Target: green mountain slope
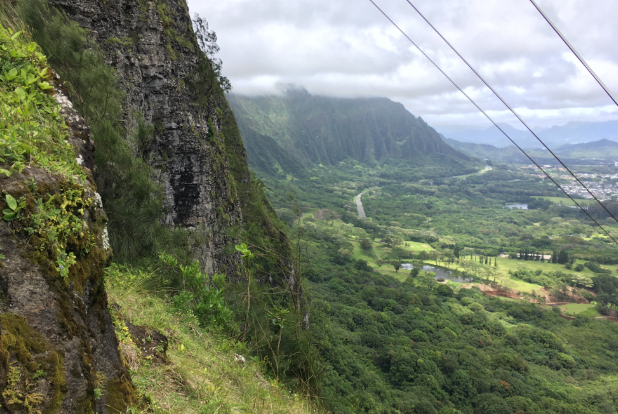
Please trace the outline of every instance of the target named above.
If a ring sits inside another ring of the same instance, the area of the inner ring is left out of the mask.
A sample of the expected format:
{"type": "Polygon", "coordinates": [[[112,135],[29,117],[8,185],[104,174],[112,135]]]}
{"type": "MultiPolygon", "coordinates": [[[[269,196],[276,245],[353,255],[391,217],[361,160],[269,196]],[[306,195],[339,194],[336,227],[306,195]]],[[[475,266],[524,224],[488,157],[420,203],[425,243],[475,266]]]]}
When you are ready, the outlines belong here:
{"type": "Polygon", "coordinates": [[[266,169],[269,160],[259,154],[251,153],[251,146],[259,137],[253,133],[270,137],[289,155],[305,165],[314,164],[333,165],[348,158],[363,162],[380,161],[391,159],[413,159],[431,154],[443,154],[458,159],[469,158],[447,145],[433,128],[407,111],[404,106],[384,98],[362,98],[350,99],[315,96],[302,89],[293,89],[280,96],[268,96],[250,97],[235,95],[230,96],[230,104],[234,110],[249,152],[250,164],[257,169],[266,169]]]}

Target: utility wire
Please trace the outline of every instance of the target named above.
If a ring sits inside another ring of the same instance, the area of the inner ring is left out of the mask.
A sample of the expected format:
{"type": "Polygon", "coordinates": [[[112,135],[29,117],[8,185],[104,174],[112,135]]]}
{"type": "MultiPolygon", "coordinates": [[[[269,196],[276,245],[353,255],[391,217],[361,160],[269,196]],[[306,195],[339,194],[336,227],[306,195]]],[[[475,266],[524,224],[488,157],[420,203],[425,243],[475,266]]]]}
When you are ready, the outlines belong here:
{"type": "Polygon", "coordinates": [[[544,12],[538,5],[534,0],[530,0],[534,6],[553,29],[577,58],[583,64],[590,74],[594,77],[597,82],[604,90],[613,102],[618,106],[618,101],[609,89],[596,74],[583,58],[576,50],[560,31],[544,12]]]}
{"type": "Polygon", "coordinates": [[[601,205],[608,214],[618,223],[618,220],[605,206],[581,181],[562,161],[538,136],[532,129],[523,119],[501,96],[481,75],[456,49],[424,15],[412,4],[410,0],[405,0],[442,39],[476,75],[494,94],[517,118],[529,131],[551,154],[569,173],[588,193],[595,201],[601,205]]]}
{"type": "Polygon", "coordinates": [[[458,84],[441,69],[439,65],[435,62],[409,37],[373,0],[369,0],[400,33],[414,46],[418,49],[420,53],[432,63],[457,89],[509,140],[514,145],[540,170],[569,198],[600,228],[604,231],[604,232],[612,241],[618,245],[618,241],[615,240],[605,228],[604,228],[578,203],[532,158],[487,114],[458,84]]]}

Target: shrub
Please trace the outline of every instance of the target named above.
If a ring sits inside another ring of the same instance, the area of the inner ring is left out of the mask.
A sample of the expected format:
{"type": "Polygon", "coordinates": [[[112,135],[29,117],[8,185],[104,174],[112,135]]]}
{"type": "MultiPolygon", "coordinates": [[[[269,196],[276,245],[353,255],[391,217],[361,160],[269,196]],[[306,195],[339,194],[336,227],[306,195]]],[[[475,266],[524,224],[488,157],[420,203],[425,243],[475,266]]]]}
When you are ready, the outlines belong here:
{"type": "Polygon", "coordinates": [[[594,262],[586,262],[585,261],[584,266],[588,268],[595,273],[603,273],[607,274],[611,273],[611,270],[607,269],[603,269],[598,263],[594,262]]]}

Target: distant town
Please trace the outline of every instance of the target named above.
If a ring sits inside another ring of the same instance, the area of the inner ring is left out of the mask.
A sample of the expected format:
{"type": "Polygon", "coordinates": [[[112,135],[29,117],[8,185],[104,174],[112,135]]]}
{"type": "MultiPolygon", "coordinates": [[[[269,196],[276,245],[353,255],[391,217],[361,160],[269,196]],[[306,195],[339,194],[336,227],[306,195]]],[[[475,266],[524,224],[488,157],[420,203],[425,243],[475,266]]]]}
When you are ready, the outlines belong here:
{"type": "MultiPolygon", "coordinates": [[[[579,172],[575,174],[587,188],[598,198],[602,200],[614,200],[618,199],[618,172],[611,174],[585,173],[579,172]]],[[[584,199],[592,199],[592,197],[563,167],[557,167],[549,165],[542,165],[543,169],[551,175],[555,179],[559,179],[572,182],[573,183],[563,185],[564,190],[568,192],[571,196],[584,199]]],[[[519,167],[524,170],[532,170],[536,171],[532,175],[541,178],[546,178],[545,174],[537,174],[538,168],[532,164],[519,167]]],[[[618,160],[614,164],[618,169],[618,160]]]]}

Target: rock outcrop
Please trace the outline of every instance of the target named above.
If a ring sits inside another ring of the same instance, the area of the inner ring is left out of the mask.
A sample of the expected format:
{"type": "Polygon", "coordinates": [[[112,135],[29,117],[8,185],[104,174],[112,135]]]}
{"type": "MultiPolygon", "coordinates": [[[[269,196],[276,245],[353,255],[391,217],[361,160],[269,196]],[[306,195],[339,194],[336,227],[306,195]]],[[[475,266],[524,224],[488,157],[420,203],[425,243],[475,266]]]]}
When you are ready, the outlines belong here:
{"type": "Polygon", "coordinates": [[[25,203],[18,220],[0,220],[0,251],[4,257],[0,261],[0,405],[0,413],[18,413],[39,412],[50,413],[125,412],[128,405],[137,403],[133,385],[120,357],[117,340],[107,306],[107,298],[103,281],[103,269],[111,262],[112,252],[106,240],[106,217],[92,177],[93,146],[87,124],[74,110],[60,83],[53,81],[55,98],[62,106],[61,114],[69,127],[68,141],[74,146],[76,159],[83,167],[84,175],[69,177],[32,166],[10,176],[0,175],[0,188],[3,192],[0,208],[7,209],[6,194],[25,203]],[[62,234],[66,225],[74,226],[65,241],[51,232],[62,234]],[[73,262],[66,256],[67,251],[73,262]]]}
{"type": "Polygon", "coordinates": [[[246,157],[238,134],[235,153],[231,154],[226,142],[236,137],[223,136],[224,123],[235,124],[234,117],[218,84],[200,88],[200,60],[187,6],[185,0],[117,0],[97,1],[75,0],[49,0],[51,4],[65,11],[69,17],[90,31],[91,35],[105,52],[107,63],[114,68],[119,78],[122,89],[126,92],[125,127],[130,131],[132,114],[141,113],[146,123],[153,126],[153,134],[147,141],[136,144],[135,149],[155,170],[156,178],[162,186],[164,195],[164,223],[169,226],[177,226],[204,232],[204,242],[196,248],[196,256],[209,274],[216,272],[225,273],[233,277],[240,259],[233,249],[242,223],[241,206],[234,180],[251,181],[248,169],[239,177],[234,177],[229,168],[229,157],[233,156],[246,165],[246,157]]]}

